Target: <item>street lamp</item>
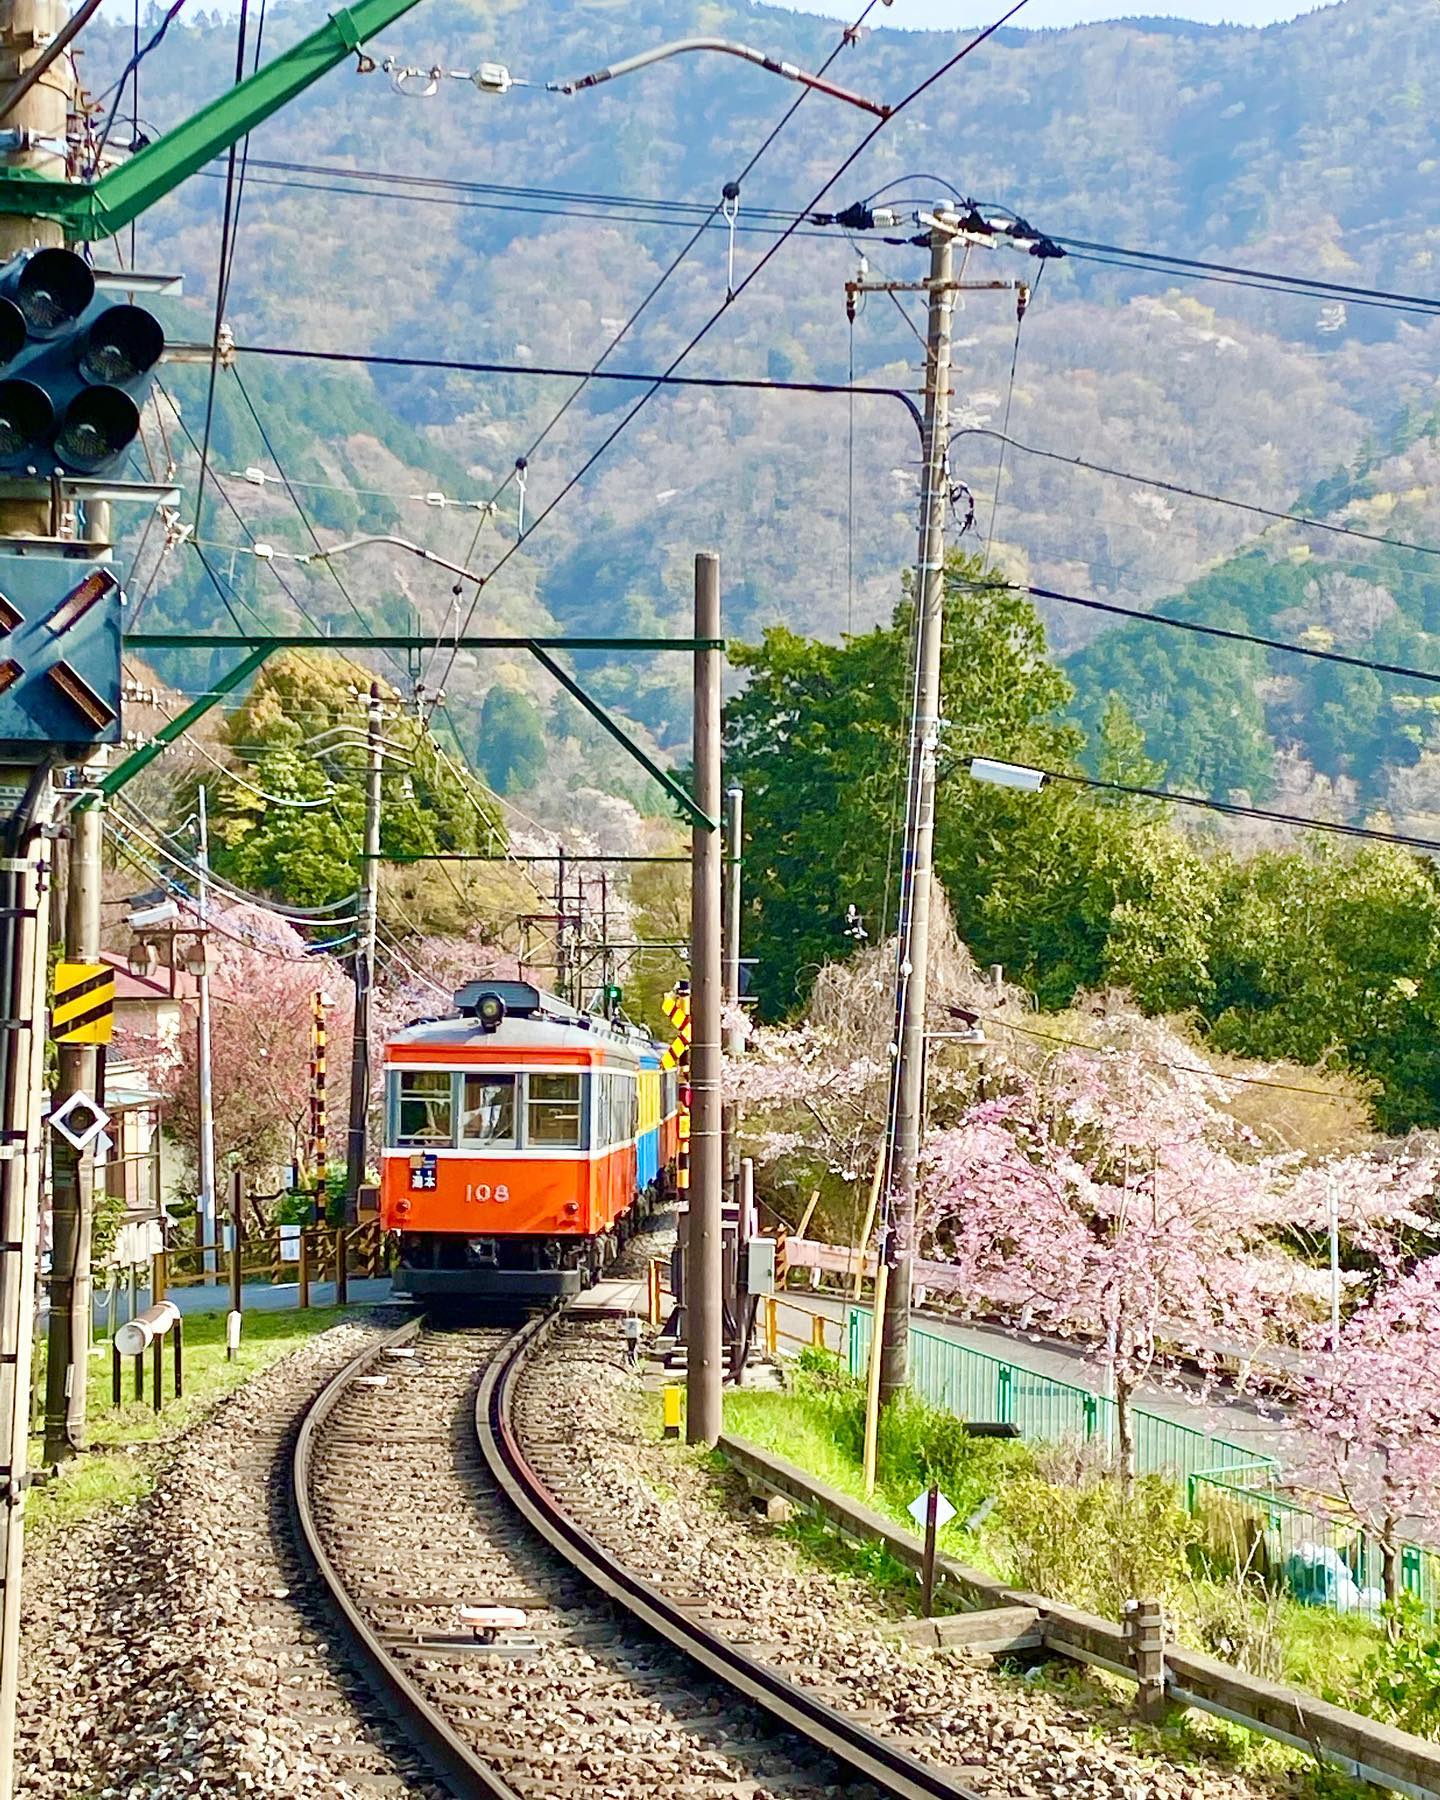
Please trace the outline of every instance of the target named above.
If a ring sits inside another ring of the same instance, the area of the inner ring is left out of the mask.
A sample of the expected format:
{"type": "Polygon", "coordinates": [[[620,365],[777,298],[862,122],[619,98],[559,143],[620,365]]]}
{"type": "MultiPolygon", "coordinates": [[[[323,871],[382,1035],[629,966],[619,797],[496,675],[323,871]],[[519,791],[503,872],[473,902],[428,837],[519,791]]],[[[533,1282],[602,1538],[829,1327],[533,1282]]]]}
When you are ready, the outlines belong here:
{"type": "Polygon", "coordinates": [[[980,757],[972,757],[969,762],[969,772],[972,778],[983,783],[1030,792],[1039,792],[1049,779],[1046,771],[980,757]]]}

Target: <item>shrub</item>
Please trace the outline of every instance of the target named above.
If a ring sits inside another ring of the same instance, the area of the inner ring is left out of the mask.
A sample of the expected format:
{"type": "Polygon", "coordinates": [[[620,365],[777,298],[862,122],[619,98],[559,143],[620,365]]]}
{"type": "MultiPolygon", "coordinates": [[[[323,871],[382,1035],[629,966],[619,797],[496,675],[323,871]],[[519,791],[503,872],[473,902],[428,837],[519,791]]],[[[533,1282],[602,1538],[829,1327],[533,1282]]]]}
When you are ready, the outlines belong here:
{"type": "Polygon", "coordinates": [[[1187,1588],[1194,1528],[1170,1479],[1159,1475],[1141,1476],[1126,1494],[1113,1476],[1093,1475],[1076,1487],[1055,1483],[1035,1474],[1012,1477],[1002,1497],[997,1523],[1019,1586],[1115,1618],[1130,1597],[1157,1598],[1173,1608],[1187,1588]]]}

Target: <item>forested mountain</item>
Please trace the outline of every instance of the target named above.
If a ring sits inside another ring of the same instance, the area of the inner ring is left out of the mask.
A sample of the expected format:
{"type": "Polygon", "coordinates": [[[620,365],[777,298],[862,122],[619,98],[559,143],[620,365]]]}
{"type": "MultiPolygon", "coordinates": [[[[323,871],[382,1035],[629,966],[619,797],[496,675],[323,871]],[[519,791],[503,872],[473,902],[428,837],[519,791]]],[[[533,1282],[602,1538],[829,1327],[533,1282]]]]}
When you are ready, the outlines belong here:
{"type": "MultiPolygon", "coordinates": [[[[1400,306],[1348,306],[1222,281],[1192,282],[1096,259],[1073,241],[1204,257],[1409,293],[1433,291],[1440,236],[1440,129],[1429,101],[1440,66],[1440,17],[1430,0],[1352,0],[1262,32],[1140,19],[1061,32],[1001,32],[894,121],[823,201],[835,209],[893,183],[897,198],[930,203],[946,182],[1071,242],[1072,255],[1048,264],[1019,336],[1009,293],[968,294],[958,336],[956,474],[977,496],[977,535],[1013,575],[1063,591],[1246,621],[1279,638],[1312,634],[1389,659],[1440,668],[1429,557],[1282,526],[1255,547],[1252,515],[1010,450],[993,519],[997,444],[964,428],[1003,428],[1022,444],[1283,510],[1296,505],[1391,536],[1440,542],[1440,457],[1433,434],[1440,322],[1400,306]]],[[[722,57],[687,57],[567,99],[543,88],[653,43],[699,33],[729,35],[817,67],[839,40],[836,24],[759,5],[659,3],[471,6],[426,0],[373,47],[407,64],[465,69],[495,58],[537,85],[492,97],[450,80],[429,100],[402,97],[383,73],[336,72],[252,139],[226,312],[240,344],[563,367],[589,365],[684,244],[692,226],[654,201],[716,201],[794,97],[773,78],[722,57]]],[[[684,631],[692,550],[722,551],[728,630],[752,638],[770,621],[829,635],[888,616],[913,549],[917,443],[897,404],[831,397],[694,390],[657,395],[482,594],[477,630],[684,631]]],[[[219,383],[218,467],[272,466],[247,395],[291,477],[302,500],[318,532],[392,530],[485,569],[516,535],[514,484],[493,519],[404,496],[484,497],[525,452],[571,386],[558,378],[305,365],[244,353],[219,383]]],[[[1135,625],[1097,635],[1095,614],[1054,606],[1046,615],[1092,721],[1112,689],[1124,695],[1174,779],[1260,794],[1329,783],[1339,806],[1426,810],[1435,726],[1428,693],[1135,625]]],[[[686,362],[687,373],[826,380],[916,388],[916,340],[897,306],[873,296],[849,333],[842,291],[860,240],[810,226],[787,243],[686,362]]],[[[199,535],[214,569],[267,618],[293,614],[279,575],[314,618],[455,624],[450,578],[405,555],[363,549],[327,572],[255,561],[227,499],[266,543],[311,548],[285,489],[223,480],[210,490],[199,535]]],[[[869,127],[862,114],[811,96],[743,183],[733,249],[737,283],[775,243],[772,209],[805,205],[869,127]]],[[[185,270],[189,297],[171,316],[179,335],[208,335],[224,187],[215,168],[145,216],[135,249],[141,267],[185,270]]],[[[232,79],[235,21],[201,12],[178,21],[142,70],[138,129],[153,135],[232,79]]],[[[613,360],[623,370],[660,369],[725,300],[728,234],[714,229],[685,258],[613,360]]],[[[526,517],[545,507],[636,399],[633,387],[595,382],[528,459],[526,517]]],[[[839,57],[834,77],[893,103],[943,61],[967,35],[877,30],[839,57]]],[[[590,667],[589,683],[667,749],[684,742],[683,658],[590,667]]],[[[211,621],[221,602],[192,551],[169,557],[146,604],[147,623],[211,621]]],[[[543,676],[463,658],[448,684],[451,711],[475,748],[483,699],[496,680],[553,703],[543,676]]],[[[129,25],[87,29],[85,77],[100,92],[131,50],[129,25]]],[[[563,697],[549,731],[578,738],[538,779],[564,784],[596,754],[563,697]]],[[[862,243],[875,272],[916,278],[924,252],[871,235],[862,243]]],[[[267,54],[313,26],[321,6],[275,7],[264,27],[267,54]]],[[[968,278],[1036,278],[1038,263],[1002,250],[971,255],[968,278]]],[[[197,436],[204,413],[204,371],[179,370],[170,390],[197,436]]],[[[196,457],[172,422],[169,443],[193,491],[196,457]]],[[[128,92],[111,141],[132,134],[128,92]]]]}

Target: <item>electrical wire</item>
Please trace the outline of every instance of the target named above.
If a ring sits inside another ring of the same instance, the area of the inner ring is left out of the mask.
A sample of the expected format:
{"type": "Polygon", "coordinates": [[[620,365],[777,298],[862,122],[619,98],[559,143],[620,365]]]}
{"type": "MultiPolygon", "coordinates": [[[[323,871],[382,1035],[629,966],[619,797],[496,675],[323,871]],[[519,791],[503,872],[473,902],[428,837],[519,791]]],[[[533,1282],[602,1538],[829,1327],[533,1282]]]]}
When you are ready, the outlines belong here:
{"type": "MultiPolygon", "coordinates": [[[[497,503],[516,473],[526,467],[529,461],[585,390],[589,383],[692,251],[709,224],[721,214],[728,196],[738,195],[743,185],[813,91],[805,86],[794,98],[736,178],[727,184],[720,200],[714,203],[705,220],[696,225],[689,238],[646,293],[599,356],[592,368],[542,428],[532,444],[515,463],[491,496],[492,503],[497,503]]],[[[475,614],[484,582],[492,577],[570,490],[646,402],[653,392],[651,387],[601,447],[533,522],[529,531],[522,531],[481,582],[477,582],[463,623],[455,634],[457,640],[465,635],[475,614]]],[[[866,0],[866,4],[854,25],[847,29],[818,72],[823,76],[847,45],[855,41],[855,35],[876,5],[878,0],[866,0]]],[[[459,650],[456,642],[437,685],[443,688],[453,668],[459,650]]],[[[480,530],[479,525],[465,560],[468,565],[479,542],[480,530]]],[[[726,305],[736,298],[752,277],[747,277],[738,291],[727,290],[726,305]]],[[[664,372],[671,375],[693,344],[664,372]]],[[[759,266],[786,240],[782,234],[759,266]]],[[[786,235],[798,226],[799,221],[793,221],[784,228],[786,235]]],[[[443,640],[443,633],[436,638],[436,655],[443,640]]],[[[462,590],[458,582],[455,591],[457,600],[462,590]]],[[[429,665],[427,660],[425,673],[428,683],[429,665]]],[[[1027,0],[1017,0],[1017,5],[1024,5],[1027,0]]],[[[707,324],[700,336],[711,327],[707,324]]]]}
{"type": "MultiPolygon", "coordinates": [[[[269,185],[296,187],[308,191],[420,200],[429,196],[442,203],[465,205],[464,196],[487,196],[484,210],[542,213],[658,225],[704,221],[707,228],[729,229],[709,203],[522,184],[490,183],[333,164],[255,158],[250,166],[284,175],[301,175],[347,186],[275,181],[269,185]],[[380,183],[378,191],[356,190],[354,182],[380,183]],[[385,187],[420,191],[385,194],[385,187]]],[[[1308,298],[1331,298],[1430,315],[1440,313],[1440,298],[1165,253],[1057,234],[1047,234],[1078,260],[1184,276],[1223,278],[1232,283],[1308,298]]],[[[918,180],[935,184],[963,205],[974,205],[952,181],[933,173],[918,173],[889,182],[865,198],[864,205],[918,180]]],[[[762,224],[736,224],[737,231],[765,232],[782,226],[790,215],[777,208],[747,207],[747,213],[762,224]]],[[[824,235],[834,224],[826,214],[826,225],[797,235],[824,235]]],[[[1013,214],[1009,208],[983,203],[985,210],[1013,214]]],[[[931,202],[917,198],[913,204],[923,207],[931,202]]],[[[220,180],[220,170],[203,171],[220,180]]]]}
{"type": "MultiPolygon", "coordinates": [[[[243,402],[279,475],[289,497],[326,570],[330,575],[353,614],[365,629],[372,630],[375,623],[357,603],[338,571],[324,554],[325,548],[321,543],[313,524],[297,493],[291,484],[262,419],[246,387],[238,366],[232,366],[232,373],[243,402]]],[[[401,655],[388,649],[386,653],[404,677],[408,679],[408,668],[401,655]]]]}
{"type": "Polygon", "coordinates": [[[1130,784],[1025,765],[1045,779],[1084,788],[1211,810],[1230,816],[1247,818],[1359,839],[1380,842],[1430,853],[1440,853],[1440,841],[1368,827],[1321,819],[1137,784],[1130,784]]]}
{"type": "MultiPolygon", "coordinates": [[[[1078,596],[1038,586],[1006,583],[1012,591],[1025,593],[1034,598],[1127,618],[1142,624],[1163,626],[1196,634],[1430,684],[1440,684],[1440,672],[1423,670],[1247,632],[1083,596],[1078,596]]],[[[964,582],[967,586],[982,588],[990,584],[982,582],[964,582]]]]}
{"type": "MultiPolygon", "coordinates": [[[[1027,0],[1014,0],[1005,13],[973,36],[904,96],[886,116],[876,121],[748,272],[667,365],[662,376],[670,377],[757,279],[794,232],[884,130],[930,88],[945,77],[1027,4],[1027,0]]],[[[517,538],[477,582],[459,637],[467,633],[484,588],[573,491],[646,406],[661,384],[654,381],[535,517],[522,536],[517,538]]],[[[783,120],[757,154],[757,159],[783,127],[783,120]]],[[[786,116],[791,118],[803,99],[800,95],[786,116]]]]}
{"type": "Polygon", "coordinates": [[[302,924],[323,923],[327,925],[352,922],[355,913],[338,920],[334,915],[357,902],[358,895],[353,893],[338,900],[315,907],[301,907],[258,897],[230,883],[210,869],[202,871],[197,862],[166,847],[164,840],[169,835],[128,796],[116,796],[120,804],[130,816],[126,827],[151,849],[181,872],[197,880],[203,878],[220,892],[239,903],[260,905],[293,923],[302,924]]]}
{"type": "MultiPolygon", "coordinates": [[[[1189,1065],[1138,1052],[1141,1061],[1150,1066],[1210,1078],[1220,1082],[1255,1086],[1321,1098],[1336,1104],[1353,1104],[1353,1096],[1302,1085],[1275,1081],[1269,1078],[1230,1073],[1197,1065],[1189,1065]]],[[[1003,1013],[989,1012],[978,1015],[983,1019],[1026,1036],[1076,1049],[1099,1058],[1126,1053],[1122,1048],[1093,1044],[1061,1034],[1048,1032],[1023,1024],[1003,1013]]]]}
{"type": "Polygon", "coordinates": [[[1026,444],[986,426],[960,427],[952,436],[952,442],[963,437],[982,437],[994,440],[1020,453],[1190,499],[1219,505],[1273,521],[1292,523],[1321,532],[1430,556],[1440,556],[1440,546],[1373,532],[1289,510],[1270,508],[1237,498],[1190,487],[1168,479],[1123,470],[1081,457],[1026,444]]]}
{"type": "MultiPolygon", "coordinates": [[[[227,153],[227,167],[222,217],[206,406],[203,426],[194,518],[195,530],[199,532],[208,464],[219,368],[219,343],[226,302],[228,278],[232,261],[231,238],[234,217],[237,158],[236,146],[232,143],[227,153]]],[[[238,87],[244,76],[244,70],[249,0],[240,0],[237,22],[235,69],[233,85],[238,87]]]]}

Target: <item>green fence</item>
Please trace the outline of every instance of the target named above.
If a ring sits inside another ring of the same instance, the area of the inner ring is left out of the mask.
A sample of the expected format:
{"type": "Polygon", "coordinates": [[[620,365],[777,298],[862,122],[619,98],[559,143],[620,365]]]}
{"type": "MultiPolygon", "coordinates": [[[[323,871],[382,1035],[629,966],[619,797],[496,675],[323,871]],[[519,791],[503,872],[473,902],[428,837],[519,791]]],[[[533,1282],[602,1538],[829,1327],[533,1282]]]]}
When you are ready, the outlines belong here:
{"type": "MultiPolygon", "coordinates": [[[[1269,1491],[1281,1476],[1276,1458],[1139,1408],[1131,1408],[1138,1473],[1167,1473],[1184,1484],[1187,1506],[1199,1520],[1210,1552],[1240,1572],[1286,1587],[1303,1599],[1341,1611],[1371,1610],[1383,1579],[1379,1542],[1352,1521],[1269,1491]]],[[[910,1386],[924,1400],[968,1420],[1013,1424],[1025,1440],[1042,1443],[1099,1442],[1114,1448],[1116,1403],[1087,1389],[1043,1375],[912,1324],[910,1335],[910,1386]]],[[[1400,1557],[1400,1581],[1433,1613],[1440,1604],[1440,1552],[1406,1543],[1400,1557]]],[[[845,1349],[849,1373],[862,1378],[868,1361],[873,1322],[869,1311],[852,1307],[846,1312],[845,1349]]]]}
{"type": "MultiPolygon", "coordinates": [[[[1187,1480],[1187,1505],[1199,1522],[1209,1551],[1241,1570],[1287,1588],[1299,1598],[1343,1612],[1373,1611],[1383,1590],[1383,1555],[1377,1538],[1343,1514],[1231,1482],[1220,1472],[1199,1472],[1187,1480]]],[[[1432,1615],[1440,1601],[1440,1554],[1427,1547],[1406,1543],[1400,1546],[1399,1576],[1402,1589],[1416,1597],[1432,1615]]]]}
{"type": "MultiPolygon", "coordinates": [[[[1090,1390],[1043,1375],[913,1325],[910,1334],[910,1386],[923,1400],[965,1419],[1014,1424],[1025,1440],[1050,1443],[1098,1441],[1114,1446],[1116,1430],[1116,1402],[1090,1390]]],[[[1279,1475],[1275,1459],[1220,1437],[1135,1407],[1131,1411],[1138,1473],[1167,1472],[1184,1481],[1203,1473],[1223,1473],[1268,1483],[1279,1475]]],[[[870,1312],[852,1307],[847,1314],[846,1344],[848,1366],[852,1375],[862,1376],[868,1360],[871,1325],[870,1312]]]]}

